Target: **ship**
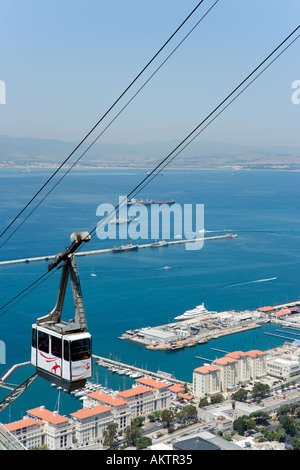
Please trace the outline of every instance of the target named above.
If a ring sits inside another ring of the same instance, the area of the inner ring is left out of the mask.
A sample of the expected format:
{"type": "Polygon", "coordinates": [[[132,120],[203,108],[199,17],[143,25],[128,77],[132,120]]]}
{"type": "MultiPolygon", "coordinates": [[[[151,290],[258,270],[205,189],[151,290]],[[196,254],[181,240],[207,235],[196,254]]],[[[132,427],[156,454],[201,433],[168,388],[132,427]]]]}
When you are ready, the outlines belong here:
{"type": "Polygon", "coordinates": [[[188,310],[183,314],[178,316],[173,319],[177,321],[187,320],[195,317],[199,315],[207,314],[209,313],[205,307],[203,302],[201,305],[196,306],[196,308],[189,310],[188,310]]]}
{"type": "Polygon", "coordinates": [[[130,198],[127,202],[127,205],[132,205],[137,204],[144,205],[163,204],[173,204],[177,201],[173,200],[169,200],[159,201],[149,200],[145,201],[141,200],[139,201],[134,198],[130,198]]]}
{"type": "Polygon", "coordinates": [[[132,245],[132,243],[127,244],[129,245],[122,245],[118,247],[114,247],[112,250],[113,253],[125,252],[130,251],[136,251],[138,249],[138,245],[132,245]]]}
{"type": "Polygon", "coordinates": [[[151,248],[159,247],[168,246],[168,243],[166,241],[162,240],[161,241],[155,242],[150,245],[151,248]]]}
{"type": "Polygon", "coordinates": [[[113,224],[123,224],[128,223],[132,221],[138,222],[137,221],[140,219],[137,217],[122,217],[118,218],[115,218],[113,219],[108,223],[113,224]]]}

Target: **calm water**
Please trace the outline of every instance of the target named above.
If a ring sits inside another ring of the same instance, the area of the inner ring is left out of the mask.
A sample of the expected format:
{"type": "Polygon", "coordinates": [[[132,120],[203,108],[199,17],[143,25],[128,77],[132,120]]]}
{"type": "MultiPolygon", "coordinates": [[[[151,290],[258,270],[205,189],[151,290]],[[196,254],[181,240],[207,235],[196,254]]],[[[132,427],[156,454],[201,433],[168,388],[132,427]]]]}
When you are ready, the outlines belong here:
{"type": "MultiPolygon", "coordinates": [[[[225,354],[214,349],[229,351],[258,348],[264,350],[283,343],[283,339],[263,334],[275,330],[276,326],[268,324],[259,329],[222,338],[194,348],[172,353],[146,351],[144,347],[117,339],[127,329],[164,324],[203,301],[206,307],[213,310],[250,309],[300,298],[300,228],[299,209],[300,205],[299,178],[298,173],[268,172],[237,172],[233,175],[226,171],[182,171],[172,170],[154,180],[139,196],[143,198],[165,199],[174,198],[180,204],[205,204],[205,229],[217,235],[230,230],[238,234],[238,239],[208,241],[200,251],[188,251],[183,244],[154,250],[146,249],[131,253],[97,255],[77,258],[89,328],[93,336],[94,353],[154,370],[162,369],[183,380],[192,381],[192,370],[205,362],[195,356],[213,359],[225,354]],[[171,271],[160,270],[165,265],[171,266],[171,271]],[[275,278],[269,281],[252,282],[275,278]],[[92,271],[98,277],[91,277],[92,271]]],[[[119,195],[125,195],[146,176],[144,171],[98,170],[75,170],[69,174],[1,249],[1,259],[14,259],[56,254],[70,243],[69,235],[75,230],[93,230],[99,221],[95,210],[103,202],[117,204],[119,195]]],[[[31,324],[55,305],[59,280],[59,271],[8,310],[0,312],[1,327],[0,338],[6,344],[6,364],[0,364],[1,375],[13,364],[29,360],[31,324]]],[[[1,169],[1,209],[0,220],[2,231],[51,174],[51,170],[34,170],[29,173],[1,169]]],[[[0,267],[1,307],[47,270],[47,261],[0,267]]],[[[21,418],[28,409],[43,404],[50,409],[54,409],[59,393],[46,382],[39,379],[7,410],[1,413],[2,422],[21,418]]],[[[93,379],[116,389],[131,387],[132,380],[118,377],[95,365],[93,379]]],[[[60,412],[67,414],[81,407],[81,401],[62,393],[60,412]]],[[[91,250],[114,246],[117,242],[95,238],[85,248],[91,250]]],[[[11,377],[11,382],[20,383],[34,371],[30,368],[24,368],[11,377]]],[[[67,319],[73,317],[72,293],[68,291],[63,316],[67,319]]]]}

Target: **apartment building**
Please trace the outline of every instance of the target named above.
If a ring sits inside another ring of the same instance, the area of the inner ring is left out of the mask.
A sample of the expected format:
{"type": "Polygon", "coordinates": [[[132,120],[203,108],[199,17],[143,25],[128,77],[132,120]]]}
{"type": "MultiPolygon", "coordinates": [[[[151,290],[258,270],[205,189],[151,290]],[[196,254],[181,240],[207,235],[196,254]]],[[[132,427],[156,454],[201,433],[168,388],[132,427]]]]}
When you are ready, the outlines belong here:
{"type": "Polygon", "coordinates": [[[202,397],[229,390],[241,383],[245,383],[250,380],[259,378],[266,374],[266,353],[258,350],[253,350],[246,352],[237,351],[229,353],[225,356],[215,360],[211,365],[200,367],[194,370],[193,377],[193,392],[196,397],[202,397]]]}
{"type": "Polygon", "coordinates": [[[171,403],[171,392],[169,388],[170,387],[167,383],[160,381],[147,377],[142,377],[137,379],[136,380],[136,384],[140,384],[151,388],[154,390],[153,401],[154,401],[153,405],[154,411],[165,409],[170,407],[171,403]]]}
{"type": "Polygon", "coordinates": [[[195,369],[193,375],[193,392],[194,396],[202,398],[207,395],[212,395],[221,392],[221,369],[215,365],[206,365],[195,369]]]}
{"type": "Polygon", "coordinates": [[[239,382],[239,360],[230,357],[225,356],[212,362],[220,369],[220,373],[221,391],[223,392],[236,386],[239,382]]]}
{"type": "Polygon", "coordinates": [[[252,350],[247,352],[250,358],[250,373],[251,379],[256,379],[260,378],[265,375],[266,375],[266,365],[267,355],[266,353],[259,350],[252,350]]]}
{"type": "Polygon", "coordinates": [[[118,424],[118,430],[122,430],[126,428],[126,426],[130,425],[131,419],[131,411],[127,401],[123,398],[118,396],[117,393],[111,395],[106,393],[102,393],[98,391],[89,393],[84,399],[83,402],[83,406],[90,408],[101,404],[112,409],[113,421],[118,424]]]}
{"type": "Polygon", "coordinates": [[[24,419],[7,424],[3,425],[17,440],[23,444],[26,449],[32,449],[41,447],[44,443],[44,421],[25,417],[24,419]]]}
{"type": "Polygon", "coordinates": [[[55,411],[53,412],[48,410],[43,406],[41,406],[27,411],[28,417],[34,420],[43,422],[43,440],[42,444],[45,444],[50,450],[54,450],[70,448],[72,446],[75,428],[75,426],[69,418],[60,415],[55,411]]]}
{"type": "Polygon", "coordinates": [[[141,385],[118,393],[118,396],[122,398],[127,401],[131,414],[131,418],[146,415],[155,411],[155,405],[156,401],[155,396],[155,392],[152,388],[141,385]]]}
{"type": "Polygon", "coordinates": [[[107,426],[109,424],[114,422],[113,416],[112,409],[106,406],[102,405],[98,405],[92,408],[84,408],[70,414],[75,424],[75,443],[81,446],[89,444],[95,442],[102,442],[103,436],[103,431],[107,426]]]}
{"type": "Polygon", "coordinates": [[[244,383],[248,382],[251,378],[250,371],[250,363],[251,359],[248,353],[246,352],[240,351],[237,351],[229,353],[224,357],[230,357],[237,360],[238,362],[237,366],[238,370],[238,374],[239,382],[243,384],[244,383]]]}

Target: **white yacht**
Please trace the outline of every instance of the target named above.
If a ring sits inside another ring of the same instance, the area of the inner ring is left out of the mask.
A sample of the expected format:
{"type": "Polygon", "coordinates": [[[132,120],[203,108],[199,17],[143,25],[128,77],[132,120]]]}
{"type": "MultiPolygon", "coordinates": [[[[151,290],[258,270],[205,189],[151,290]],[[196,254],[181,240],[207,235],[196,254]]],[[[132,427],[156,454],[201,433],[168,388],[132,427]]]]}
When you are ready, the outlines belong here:
{"type": "Polygon", "coordinates": [[[183,314],[178,316],[174,318],[176,321],[180,321],[190,319],[199,315],[208,314],[209,312],[205,307],[203,302],[201,305],[196,306],[196,308],[189,310],[188,310],[183,314]]]}

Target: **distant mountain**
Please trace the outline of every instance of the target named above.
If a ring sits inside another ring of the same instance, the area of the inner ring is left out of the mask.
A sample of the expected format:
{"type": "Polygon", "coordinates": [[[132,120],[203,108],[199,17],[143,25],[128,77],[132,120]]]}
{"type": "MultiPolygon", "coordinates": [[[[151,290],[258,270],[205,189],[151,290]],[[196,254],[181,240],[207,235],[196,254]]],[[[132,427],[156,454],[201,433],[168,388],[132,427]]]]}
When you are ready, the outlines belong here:
{"type": "MultiPolygon", "coordinates": [[[[203,141],[194,141],[178,155],[172,163],[173,167],[192,167],[211,168],[226,167],[253,168],[292,166],[300,167],[300,147],[254,147],[219,142],[203,141]]],[[[151,167],[169,155],[171,159],[180,149],[173,151],[180,143],[180,141],[154,141],[135,145],[129,144],[117,144],[95,143],[78,162],[80,166],[121,167],[151,167]]],[[[25,165],[37,165],[44,166],[48,164],[55,165],[62,163],[77,146],[79,142],[69,142],[51,139],[38,139],[26,137],[19,138],[0,135],[0,166],[12,165],[16,166],[25,165]]],[[[69,163],[73,164],[87,148],[90,143],[85,143],[72,156],[69,163]]]]}

